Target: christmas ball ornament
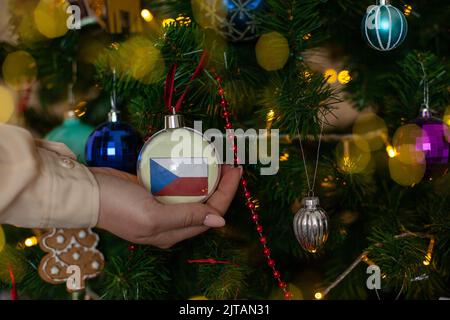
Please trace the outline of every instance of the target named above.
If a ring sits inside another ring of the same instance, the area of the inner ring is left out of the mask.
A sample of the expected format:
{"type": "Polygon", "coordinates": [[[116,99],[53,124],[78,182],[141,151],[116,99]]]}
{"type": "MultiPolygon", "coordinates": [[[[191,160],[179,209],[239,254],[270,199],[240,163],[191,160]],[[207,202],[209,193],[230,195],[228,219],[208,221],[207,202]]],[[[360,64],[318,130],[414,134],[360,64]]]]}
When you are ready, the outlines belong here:
{"type": "Polygon", "coordinates": [[[182,116],[174,114],[165,117],[165,128],[150,137],[143,147],[139,155],[137,168],[139,180],[155,197],[159,202],[171,204],[180,203],[203,202],[212,194],[217,186],[220,176],[220,168],[218,155],[213,145],[198,131],[184,126],[182,116]]]}
{"type": "Polygon", "coordinates": [[[141,145],[141,139],[132,127],[128,124],[118,119],[118,111],[111,111],[109,115],[109,121],[96,128],[89,137],[86,146],[86,162],[89,166],[96,167],[108,167],[131,173],[136,173],[136,162],[138,157],[139,149],[141,145]]]}
{"type": "Polygon", "coordinates": [[[255,20],[255,13],[263,6],[263,0],[210,0],[206,1],[202,0],[191,0],[192,10],[197,23],[204,28],[211,28],[217,31],[228,40],[233,42],[255,40],[258,36],[258,32],[255,20]]]}
{"type": "Polygon", "coordinates": [[[380,0],[378,5],[373,5],[368,7],[365,15],[362,20],[361,29],[364,40],[374,49],[381,51],[388,51],[396,48],[403,42],[407,34],[408,28],[406,18],[400,10],[390,5],[387,0],[380,0]]]}
{"type": "Polygon", "coordinates": [[[288,42],[286,38],[281,34],[277,32],[271,32],[264,34],[259,38],[255,48],[256,56],[258,64],[264,69],[268,71],[275,71],[283,68],[288,60],[290,51],[288,42]]]}
{"type": "Polygon", "coordinates": [[[221,30],[224,35],[227,39],[235,42],[238,41],[244,41],[253,40],[258,37],[257,26],[255,20],[255,11],[261,7],[263,2],[262,0],[224,0],[227,10],[227,15],[221,30]]]}
{"type": "Polygon", "coordinates": [[[303,207],[295,214],[293,225],[294,227],[294,232],[298,241],[304,250],[315,254],[325,243],[328,237],[328,218],[324,210],[319,207],[319,199],[316,197],[307,197],[302,200],[303,207]]]}
{"type": "Polygon", "coordinates": [[[84,163],[85,161],[85,149],[86,143],[90,135],[94,129],[93,127],[83,123],[75,115],[73,111],[70,111],[67,116],[62,125],[55,128],[49,133],[46,135],[45,139],[51,141],[64,143],[77,157],[78,161],[84,163]]]}
{"type": "Polygon", "coordinates": [[[449,134],[449,127],[444,122],[437,118],[432,117],[428,109],[423,109],[420,117],[412,121],[412,123],[418,126],[422,129],[422,134],[416,137],[415,146],[416,151],[422,151],[424,154],[424,160],[426,165],[425,178],[432,178],[441,176],[448,171],[450,147],[447,137],[449,134]]]}

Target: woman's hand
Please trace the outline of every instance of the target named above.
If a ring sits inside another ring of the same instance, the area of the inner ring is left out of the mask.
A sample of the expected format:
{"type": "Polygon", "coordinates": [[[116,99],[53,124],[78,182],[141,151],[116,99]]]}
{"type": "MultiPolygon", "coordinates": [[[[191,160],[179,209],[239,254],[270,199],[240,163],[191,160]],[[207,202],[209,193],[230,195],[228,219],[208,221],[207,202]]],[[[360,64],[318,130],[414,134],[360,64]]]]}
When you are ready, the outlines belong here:
{"type": "Polygon", "coordinates": [[[169,205],[159,203],[154,198],[144,187],[139,184],[136,177],[123,172],[108,168],[89,168],[96,178],[100,188],[100,212],[97,227],[104,229],[124,239],[134,243],[147,244],[162,248],[168,248],[181,241],[198,235],[211,228],[219,228],[225,225],[224,216],[237,190],[242,173],[242,167],[234,168],[223,164],[221,179],[217,189],[205,204],[198,203],[169,205]]]}

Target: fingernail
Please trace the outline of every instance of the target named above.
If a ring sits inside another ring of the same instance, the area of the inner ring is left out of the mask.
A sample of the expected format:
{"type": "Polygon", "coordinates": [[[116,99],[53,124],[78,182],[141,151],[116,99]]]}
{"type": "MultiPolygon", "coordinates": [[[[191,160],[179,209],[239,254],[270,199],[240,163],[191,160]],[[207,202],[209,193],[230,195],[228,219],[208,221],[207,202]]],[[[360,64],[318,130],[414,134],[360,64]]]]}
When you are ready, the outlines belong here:
{"type": "Polygon", "coordinates": [[[203,223],[206,226],[214,228],[217,228],[225,226],[225,220],[221,217],[217,215],[213,214],[208,214],[205,219],[203,223]]]}

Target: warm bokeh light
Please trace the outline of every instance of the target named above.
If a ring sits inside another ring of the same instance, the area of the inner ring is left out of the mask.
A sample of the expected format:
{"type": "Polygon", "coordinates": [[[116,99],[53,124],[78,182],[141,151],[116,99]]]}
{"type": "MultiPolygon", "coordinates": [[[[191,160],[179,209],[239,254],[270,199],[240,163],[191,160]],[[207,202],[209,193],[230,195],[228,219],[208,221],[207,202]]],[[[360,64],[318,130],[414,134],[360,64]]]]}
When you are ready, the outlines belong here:
{"type": "Polygon", "coordinates": [[[283,68],[288,60],[290,51],[289,44],[286,38],[282,34],[272,31],[274,32],[265,33],[259,38],[255,47],[255,51],[258,64],[264,69],[268,71],[275,71],[283,68]]]}
{"type": "Polygon", "coordinates": [[[407,4],[405,4],[403,8],[403,12],[405,16],[409,16],[411,14],[412,10],[412,6],[407,4]]]}
{"type": "Polygon", "coordinates": [[[153,19],[154,18],[152,13],[148,9],[144,9],[141,11],[141,15],[143,19],[147,22],[151,22],[153,19]]]}
{"type": "Polygon", "coordinates": [[[272,110],[271,110],[268,112],[266,117],[268,122],[272,122],[274,120],[275,116],[275,112],[272,110]]]}
{"type": "Polygon", "coordinates": [[[191,5],[194,19],[197,23],[199,25],[204,28],[210,28],[215,30],[219,29],[226,19],[227,15],[227,10],[225,1],[221,0],[210,0],[206,1],[202,0],[191,0],[191,5]]]}
{"type": "Polygon", "coordinates": [[[349,139],[343,140],[339,142],[336,148],[336,158],[338,167],[342,172],[350,174],[355,173],[361,173],[367,168],[371,158],[370,148],[368,143],[363,139],[354,135],[353,139],[349,139]]]}
{"type": "Polygon", "coordinates": [[[30,237],[24,240],[24,244],[26,247],[30,247],[34,246],[38,244],[38,240],[36,236],[31,236],[33,237],[30,237]]]}
{"type": "Polygon", "coordinates": [[[331,84],[336,83],[338,77],[337,72],[336,70],[330,68],[324,71],[324,78],[327,79],[327,83],[331,84]]]}
{"type": "Polygon", "coordinates": [[[28,85],[32,83],[36,78],[37,74],[37,64],[35,60],[28,52],[24,51],[15,51],[7,55],[3,63],[2,67],[2,71],[4,80],[8,85],[17,89],[23,89],[23,87],[28,85]]]}
{"type": "Polygon", "coordinates": [[[192,22],[191,18],[187,16],[180,15],[175,19],[178,24],[188,26],[192,22]]]}
{"type": "Polygon", "coordinates": [[[285,152],[284,153],[280,155],[280,161],[288,161],[289,159],[289,153],[285,152]]]}
{"type": "Polygon", "coordinates": [[[344,84],[346,84],[350,82],[352,78],[348,70],[344,70],[340,72],[339,71],[338,78],[339,83],[344,84]]]}
{"type": "Polygon", "coordinates": [[[0,124],[5,123],[7,123],[11,118],[14,113],[15,109],[15,105],[14,98],[11,91],[3,86],[0,85],[0,100],[1,104],[0,111],[0,124]]]}
{"type": "Polygon", "coordinates": [[[160,80],[163,76],[164,72],[164,61],[159,49],[156,48],[154,44],[150,39],[140,36],[135,36],[120,44],[117,49],[110,52],[110,64],[112,69],[116,69],[119,76],[129,76],[137,80],[147,84],[160,80]]]}
{"type": "Polygon", "coordinates": [[[414,124],[407,124],[397,129],[394,135],[392,142],[393,146],[396,150],[398,154],[397,158],[401,162],[407,165],[425,164],[425,154],[422,150],[417,150],[416,146],[416,142],[418,138],[422,137],[426,134],[420,127],[414,124]]]}
{"type": "Polygon", "coordinates": [[[383,137],[385,137],[388,135],[388,131],[387,126],[385,122],[382,118],[371,112],[367,112],[365,113],[361,113],[354,122],[352,130],[354,135],[360,136],[364,139],[358,139],[354,142],[358,144],[361,141],[364,145],[360,147],[365,148],[365,141],[369,144],[370,150],[374,151],[382,149],[385,146],[383,137]]]}
{"type": "Polygon", "coordinates": [[[447,107],[445,112],[443,120],[445,124],[446,123],[449,127],[450,125],[450,106],[448,107],[447,107]]]}
{"type": "Polygon", "coordinates": [[[398,154],[396,150],[392,145],[388,145],[386,148],[386,151],[389,157],[392,158],[396,157],[398,154]]]}
{"type": "Polygon", "coordinates": [[[320,300],[324,297],[323,296],[321,292],[316,292],[314,295],[314,296],[316,300],[320,300]]]}
{"type": "Polygon", "coordinates": [[[311,33],[309,33],[305,34],[302,38],[304,40],[308,40],[312,37],[311,33]]]}
{"type": "Polygon", "coordinates": [[[403,153],[401,149],[398,156],[393,158],[389,158],[389,172],[391,177],[394,181],[400,185],[405,186],[413,186],[418,183],[422,180],[425,173],[426,167],[425,163],[416,163],[408,164],[401,160],[403,153]]]}
{"type": "Polygon", "coordinates": [[[48,38],[56,38],[65,35],[68,30],[67,23],[68,17],[69,17],[66,11],[69,5],[67,1],[63,0],[40,0],[34,12],[34,21],[39,32],[48,38]]]}
{"type": "Polygon", "coordinates": [[[6,241],[4,232],[2,227],[0,224],[0,252],[2,252],[2,251],[5,246],[6,241]]]}
{"type": "Polygon", "coordinates": [[[167,27],[171,25],[171,24],[175,24],[176,22],[176,20],[172,18],[167,18],[162,21],[162,25],[163,27],[167,27]]]}

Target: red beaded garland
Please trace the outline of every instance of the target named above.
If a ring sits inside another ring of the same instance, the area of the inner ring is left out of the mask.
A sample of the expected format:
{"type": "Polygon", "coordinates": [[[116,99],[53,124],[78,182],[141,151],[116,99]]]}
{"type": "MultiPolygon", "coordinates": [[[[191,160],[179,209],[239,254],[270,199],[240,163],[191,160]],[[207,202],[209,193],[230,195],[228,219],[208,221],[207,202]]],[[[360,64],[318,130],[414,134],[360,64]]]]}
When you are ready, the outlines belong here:
{"type": "MultiPolygon", "coordinates": [[[[263,252],[267,259],[267,263],[273,270],[273,277],[278,280],[278,285],[281,290],[283,290],[285,299],[290,301],[292,294],[285,288],[287,287],[286,283],[280,280],[281,275],[279,271],[274,269],[275,265],[275,260],[270,257],[270,249],[266,246],[267,242],[266,237],[262,233],[264,228],[259,223],[259,215],[255,213],[255,207],[254,203],[250,201],[251,195],[247,188],[247,181],[243,176],[241,179],[241,184],[243,188],[244,193],[243,194],[247,201],[247,206],[250,210],[251,216],[252,221],[256,224],[256,229],[259,234],[260,240],[259,238],[260,243],[264,246],[263,252]]],[[[221,99],[220,104],[223,109],[223,113],[222,114],[225,120],[225,129],[232,129],[232,124],[230,118],[231,112],[227,109],[228,105],[225,96],[225,92],[222,86],[222,78],[216,74],[216,70],[210,70],[218,83],[218,93],[221,99]]],[[[240,160],[237,154],[237,146],[235,145],[233,146],[234,156],[234,160],[235,164],[240,164],[240,160]]],[[[229,134],[228,137],[229,140],[234,140],[234,134],[229,134]]]]}

